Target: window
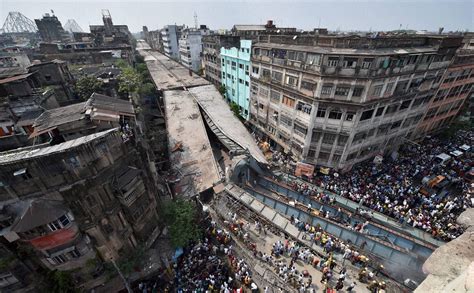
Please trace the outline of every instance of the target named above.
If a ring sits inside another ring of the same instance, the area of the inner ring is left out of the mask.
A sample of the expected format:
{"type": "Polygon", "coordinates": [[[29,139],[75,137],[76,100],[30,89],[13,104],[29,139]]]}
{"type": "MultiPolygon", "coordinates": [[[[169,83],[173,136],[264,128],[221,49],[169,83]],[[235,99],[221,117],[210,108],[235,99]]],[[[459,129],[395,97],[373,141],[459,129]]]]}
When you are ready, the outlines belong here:
{"type": "Polygon", "coordinates": [[[328,60],[328,66],[331,67],[335,67],[337,66],[339,61],[339,57],[329,57],[328,60]]]}
{"type": "Polygon", "coordinates": [[[270,94],[270,98],[272,102],[276,102],[279,103],[280,101],[280,93],[276,91],[272,90],[271,90],[270,94]]]}
{"type": "Polygon", "coordinates": [[[265,67],[262,71],[262,76],[268,78],[271,76],[271,73],[269,69],[265,69],[265,67]]]}
{"type": "Polygon", "coordinates": [[[388,95],[386,94],[390,95],[394,86],[395,82],[391,82],[389,83],[388,83],[386,87],[385,94],[388,95]]]}
{"type": "Polygon", "coordinates": [[[244,65],[243,64],[239,64],[239,68],[242,69],[244,69],[244,65]]]}
{"type": "Polygon", "coordinates": [[[364,88],[365,87],[354,87],[353,93],[352,96],[357,97],[363,96],[362,95],[364,88]]]}
{"type": "Polygon", "coordinates": [[[354,112],[348,112],[347,111],[345,120],[348,121],[353,121],[355,114],[354,112]]]}
{"type": "Polygon", "coordinates": [[[316,85],[317,84],[306,81],[302,80],[301,83],[301,88],[304,89],[308,90],[313,91],[316,89],[316,85]]]}
{"type": "Polygon", "coordinates": [[[402,120],[399,120],[395,122],[391,125],[391,129],[395,129],[400,127],[402,122],[402,120]]]}
{"type": "Polygon", "coordinates": [[[281,72],[273,71],[272,74],[272,80],[277,82],[281,82],[283,77],[283,74],[281,72]]]}
{"type": "Polygon", "coordinates": [[[343,65],[341,65],[345,68],[354,68],[358,65],[357,64],[358,59],[357,58],[353,58],[347,57],[343,59],[343,65]]]}
{"type": "Polygon", "coordinates": [[[396,112],[398,108],[398,104],[393,104],[388,106],[386,111],[385,114],[385,115],[389,115],[394,113],[396,112]]]}
{"type": "Polygon", "coordinates": [[[328,160],[329,158],[330,153],[324,152],[320,152],[319,155],[318,160],[319,158],[319,160],[324,162],[328,160]]]}
{"type": "Polygon", "coordinates": [[[276,121],[278,121],[278,117],[279,115],[278,111],[273,111],[272,119],[276,121]]]}
{"type": "Polygon", "coordinates": [[[330,111],[329,115],[329,119],[333,119],[340,120],[342,117],[342,112],[341,112],[338,110],[334,110],[330,111]]]}
{"type": "Polygon", "coordinates": [[[298,78],[293,76],[288,76],[287,74],[286,79],[286,84],[292,86],[297,86],[298,82],[298,78]]]}
{"type": "Polygon", "coordinates": [[[406,109],[410,107],[411,100],[405,100],[407,101],[403,101],[400,107],[400,110],[406,109]]]}
{"type": "Polygon", "coordinates": [[[374,86],[373,89],[372,95],[375,96],[380,96],[383,88],[383,85],[376,85],[378,86],[374,86]]]}
{"type": "Polygon", "coordinates": [[[72,258],[79,258],[81,256],[80,252],[76,249],[73,250],[69,252],[69,253],[72,258]]]}
{"type": "Polygon", "coordinates": [[[59,222],[57,220],[55,221],[54,221],[48,224],[48,226],[51,231],[55,231],[60,229],[62,228],[59,222]]]}
{"type": "Polygon", "coordinates": [[[335,134],[329,133],[325,133],[323,137],[322,143],[326,144],[330,144],[332,145],[336,139],[337,135],[335,134]]]}
{"type": "Polygon", "coordinates": [[[334,154],[332,160],[333,163],[335,164],[339,163],[340,159],[341,159],[341,155],[334,154]]]}
{"type": "Polygon", "coordinates": [[[52,258],[55,263],[57,264],[61,264],[66,262],[67,261],[66,257],[62,256],[64,255],[59,255],[57,256],[56,256],[52,258]]]}
{"type": "Polygon", "coordinates": [[[370,68],[372,64],[374,59],[372,58],[364,58],[363,62],[362,63],[362,68],[364,69],[368,69],[370,68]]]}
{"type": "Polygon", "coordinates": [[[252,70],[252,72],[255,74],[259,74],[259,67],[254,67],[253,65],[252,70]]]}
{"type": "Polygon", "coordinates": [[[283,98],[282,103],[289,107],[293,108],[295,104],[295,99],[285,96],[283,96],[283,98]]]}
{"type": "Polygon", "coordinates": [[[361,118],[360,120],[362,121],[366,120],[371,119],[374,111],[372,108],[371,110],[367,110],[362,113],[361,118]]]}
{"type": "Polygon", "coordinates": [[[296,108],[297,110],[307,114],[310,114],[311,112],[312,106],[303,102],[299,101],[296,108]]]}
{"type": "Polygon", "coordinates": [[[378,107],[376,112],[375,117],[381,116],[383,114],[385,107],[378,107]]]}
{"type": "Polygon", "coordinates": [[[320,65],[320,59],[321,55],[317,54],[312,54],[308,53],[307,55],[306,62],[307,64],[314,65],[320,65]]]}
{"type": "Polygon", "coordinates": [[[315,156],[316,150],[312,149],[311,148],[308,152],[307,157],[310,158],[314,158],[315,156]]]}
{"type": "Polygon", "coordinates": [[[345,146],[346,142],[347,144],[348,136],[344,135],[343,135],[339,135],[337,143],[338,146],[345,146]]]}
{"type": "Polygon", "coordinates": [[[249,87],[247,86],[249,86],[249,82],[247,81],[245,81],[245,86],[249,87]]]}
{"type": "Polygon", "coordinates": [[[316,117],[324,118],[326,114],[326,109],[324,108],[318,108],[317,112],[316,117]]]}
{"type": "Polygon", "coordinates": [[[294,126],[295,133],[296,132],[302,134],[304,137],[307,133],[307,128],[303,126],[301,126],[295,123],[294,126]]]}
{"type": "Polygon", "coordinates": [[[280,117],[280,124],[283,124],[288,126],[292,126],[293,124],[293,122],[291,118],[285,115],[281,114],[280,117]]]}
{"type": "Polygon", "coordinates": [[[333,86],[332,84],[330,85],[323,85],[321,92],[321,94],[328,95],[330,95],[332,91],[333,86]]]}
{"type": "Polygon", "coordinates": [[[350,88],[351,87],[336,87],[335,94],[335,95],[342,96],[347,96],[349,94],[350,88]]]}
{"type": "Polygon", "coordinates": [[[60,217],[59,220],[59,221],[63,227],[67,226],[70,222],[70,220],[68,216],[66,215],[64,215],[60,217]]]}
{"type": "Polygon", "coordinates": [[[350,154],[347,156],[347,161],[350,161],[356,158],[357,156],[357,152],[354,152],[350,154]]]}
{"type": "Polygon", "coordinates": [[[243,80],[239,78],[240,79],[238,79],[240,84],[243,84],[243,80]]]}

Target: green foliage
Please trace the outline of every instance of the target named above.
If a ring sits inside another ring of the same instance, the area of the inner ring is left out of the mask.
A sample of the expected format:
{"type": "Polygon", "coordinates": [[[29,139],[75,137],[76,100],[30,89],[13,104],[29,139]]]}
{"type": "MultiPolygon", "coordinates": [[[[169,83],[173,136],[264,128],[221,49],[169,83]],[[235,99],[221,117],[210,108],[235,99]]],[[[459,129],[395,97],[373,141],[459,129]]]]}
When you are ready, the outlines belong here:
{"type": "Polygon", "coordinates": [[[148,73],[148,69],[146,64],[145,63],[141,63],[136,65],[136,70],[139,74],[143,75],[147,75],[148,73]]]}
{"type": "Polygon", "coordinates": [[[122,67],[122,72],[119,77],[119,92],[122,93],[128,93],[128,94],[132,93],[137,92],[142,82],[142,77],[131,67],[124,67],[123,69],[122,67]]]}
{"type": "Polygon", "coordinates": [[[224,85],[220,85],[219,89],[218,89],[221,95],[225,96],[226,92],[226,87],[224,85]]]}
{"type": "Polygon", "coordinates": [[[117,59],[119,60],[115,61],[115,64],[117,67],[122,69],[128,67],[128,65],[126,61],[122,59],[117,59]]]}
{"type": "Polygon", "coordinates": [[[169,232],[172,246],[176,248],[186,246],[191,240],[199,240],[201,233],[196,222],[197,218],[196,206],[191,202],[180,199],[167,204],[164,210],[164,218],[169,228],[169,232]]]}
{"type": "Polygon", "coordinates": [[[144,84],[140,86],[139,91],[140,96],[144,97],[146,96],[150,96],[154,94],[155,94],[156,90],[154,84],[150,83],[144,83],[144,84]]]}
{"type": "Polygon", "coordinates": [[[232,102],[231,101],[230,108],[231,110],[234,114],[235,115],[238,117],[240,117],[240,111],[239,107],[236,103],[232,102]]]}
{"type": "Polygon", "coordinates": [[[145,252],[145,248],[141,245],[136,248],[121,254],[122,256],[119,260],[117,264],[120,270],[124,275],[128,275],[133,272],[135,267],[141,267],[143,264],[145,252]]]}
{"type": "Polygon", "coordinates": [[[103,85],[103,82],[99,80],[93,76],[83,76],[76,82],[75,89],[76,94],[81,98],[81,99],[86,100],[95,92],[100,92],[103,85]]]}
{"type": "Polygon", "coordinates": [[[136,63],[140,64],[141,63],[145,63],[145,61],[144,57],[138,54],[136,56],[135,54],[135,59],[136,63]]]}
{"type": "Polygon", "coordinates": [[[61,271],[56,270],[48,272],[46,277],[48,285],[48,292],[56,293],[73,292],[79,292],[75,287],[75,286],[71,273],[66,271],[61,271]]]}

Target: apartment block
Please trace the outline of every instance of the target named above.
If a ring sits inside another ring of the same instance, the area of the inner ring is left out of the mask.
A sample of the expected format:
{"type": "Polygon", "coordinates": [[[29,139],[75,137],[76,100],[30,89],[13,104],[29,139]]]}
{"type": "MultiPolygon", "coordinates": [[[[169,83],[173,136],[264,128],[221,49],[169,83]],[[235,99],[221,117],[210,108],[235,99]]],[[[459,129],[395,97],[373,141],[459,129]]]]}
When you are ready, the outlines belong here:
{"type": "Polygon", "coordinates": [[[245,119],[249,119],[249,106],[250,84],[251,50],[252,40],[240,40],[240,47],[225,48],[221,48],[220,54],[221,58],[221,84],[225,87],[226,91],[225,96],[228,102],[233,102],[239,106],[240,115],[245,119]]]}
{"type": "Polygon", "coordinates": [[[141,244],[146,246],[158,235],[157,196],[157,189],[143,157],[138,151],[134,139],[120,128],[114,128],[73,139],[56,145],[42,144],[0,153],[0,194],[2,226],[0,233],[11,245],[27,246],[31,252],[31,258],[36,257],[49,269],[71,270],[84,280],[97,277],[97,271],[84,271],[90,267],[85,265],[89,259],[95,258],[98,253],[103,260],[116,259],[128,251],[135,249],[141,244]]]}
{"type": "Polygon", "coordinates": [[[474,46],[470,46],[473,38],[467,38],[471,35],[466,35],[464,42],[464,48],[458,50],[454,59],[446,71],[441,81],[441,84],[435,96],[430,102],[428,109],[422,121],[418,127],[417,136],[422,137],[429,134],[432,134],[448,126],[457,116],[464,103],[469,99],[473,92],[474,80],[474,46]]]}
{"type": "Polygon", "coordinates": [[[378,155],[397,150],[400,144],[414,136],[417,126],[424,116],[441,83],[445,71],[451,63],[462,40],[460,36],[423,35],[381,36],[370,37],[318,35],[280,36],[259,36],[259,42],[254,45],[252,55],[250,107],[250,121],[257,133],[270,142],[273,147],[293,154],[294,159],[317,165],[348,171],[354,164],[378,155]]]}
{"type": "Polygon", "coordinates": [[[195,72],[198,72],[201,68],[202,41],[201,40],[203,35],[208,35],[210,32],[205,25],[201,25],[200,29],[187,29],[183,30],[181,37],[179,40],[179,55],[181,64],[195,72]]]}
{"type": "Polygon", "coordinates": [[[184,26],[172,25],[166,25],[161,31],[161,39],[163,43],[163,50],[165,55],[176,60],[179,60],[179,39],[181,38],[181,34],[184,26]]]}
{"type": "Polygon", "coordinates": [[[222,47],[228,49],[234,47],[239,47],[240,43],[240,37],[236,36],[226,35],[210,35],[206,36],[203,36],[202,41],[203,50],[202,59],[202,64],[203,72],[207,80],[211,81],[214,85],[219,86],[221,85],[221,60],[220,51],[222,47]]]}

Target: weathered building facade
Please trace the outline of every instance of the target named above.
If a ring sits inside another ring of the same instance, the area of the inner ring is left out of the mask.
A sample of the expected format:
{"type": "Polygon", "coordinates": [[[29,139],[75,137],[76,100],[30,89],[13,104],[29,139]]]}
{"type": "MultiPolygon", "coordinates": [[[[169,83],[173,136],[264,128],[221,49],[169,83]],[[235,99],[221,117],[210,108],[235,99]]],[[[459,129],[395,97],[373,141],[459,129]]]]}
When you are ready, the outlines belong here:
{"type": "Polygon", "coordinates": [[[312,164],[346,170],[356,163],[395,149],[406,139],[413,137],[417,126],[426,112],[429,104],[441,82],[444,73],[455,55],[456,49],[460,46],[462,38],[442,36],[392,36],[375,38],[343,36],[260,36],[258,44],[253,45],[250,121],[257,131],[274,146],[293,154],[295,158],[312,164]]]}
{"type": "Polygon", "coordinates": [[[158,225],[156,188],[149,172],[138,151],[133,138],[118,129],[112,129],[85,136],[52,146],[46,144],[0,153],[0,201],[3,207],[1,215],[11,216],[11,223],[2,230],[2,234],[7,240],[31,247],[35,255],[50,269],[68,270],[84,266],[88,259],[96,258],[96,250],[103,260],[116,259],[127,250],[134,249],[149,240],[154,235],[158,225]]]}
{"type": "Polygon", "coordinates": [[[216,86],[220,86],[221,84],[222,73],[221,70],[221,59],[220,52],[221,48],[227,48],[238,47],[240,43],[240,36],[222,35],[209,35],[202,37],[203,54],[202,55],[202,69],[203,67],[205,77],[216,86]]]}
{"type": "Polygon", "coordinates": [[[163,44],[163,50],[166,56],[179,61],[179,40],[181,37],[182,31],[184,28],[184,26],[172,25],[166,25],[161,31],[161,40],[163,44]]]}
{"type": "MultiPolygon", "coordinates": [[[[446,71],[442,79],[438,90],[435,96],[430,102],[428,109],[417,129],[417,136],[422,137],[440,130],[448,126],[457,116],[465,101],[469,99],[472,94],[474,82],[474,49],[459,49],[456,54],[452,62],[446,71]]],[[[469,45],[471,42],[469,39],[464,43],[469,45]]]]}
{"type": "Polygon", "coordinates": [[[190,29],[192,28],[184,29],[182,32],[181,38],[179,40],[179,53],[180,63],[186,67],[194,71],[194,72],[198,72],[201,68],[202,42],[201,40],[203,35],[209,34],[209,31],[205,25],[201,25],[200,29],[190,29]]]}

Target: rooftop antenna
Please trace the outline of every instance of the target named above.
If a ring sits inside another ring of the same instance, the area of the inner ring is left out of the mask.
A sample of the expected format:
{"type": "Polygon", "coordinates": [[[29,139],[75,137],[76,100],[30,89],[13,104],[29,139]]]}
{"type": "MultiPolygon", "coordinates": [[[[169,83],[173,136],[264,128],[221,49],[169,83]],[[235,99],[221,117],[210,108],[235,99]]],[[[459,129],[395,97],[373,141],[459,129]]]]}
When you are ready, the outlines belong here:
{"type": "Polygon", "coordinates": [[[50,9],[52,10],[50,10],[53,16],[54,16],[54,10],[50,9]]]}
{"type": "Polygon", "coordinates": [[[194,12],[194,23],[196,30],[198,27],[198,17],[196,12],[194,12]]]}

